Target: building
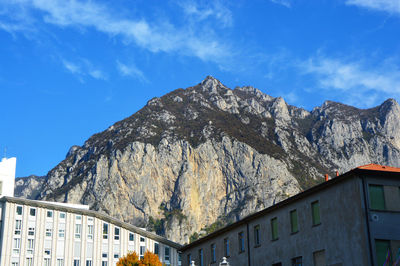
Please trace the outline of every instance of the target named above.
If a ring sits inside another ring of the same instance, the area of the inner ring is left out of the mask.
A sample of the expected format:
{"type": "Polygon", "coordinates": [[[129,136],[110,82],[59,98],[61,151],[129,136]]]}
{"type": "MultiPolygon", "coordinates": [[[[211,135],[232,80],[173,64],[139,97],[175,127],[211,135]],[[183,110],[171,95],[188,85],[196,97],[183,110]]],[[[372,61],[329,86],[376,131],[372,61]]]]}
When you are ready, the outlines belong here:
{"type": "Polygon", "coordinates": [[[3,160],[1,166],[4,166],[3,161],[7,162],[6,171],[0,170],[0,174],[6,173],[0,177],[0,182],[3,182],[3,189],[7,188],[0,199],[0,266],[48,266],[52,265],[61,266],[114,266],[121,256],[125,256],[129,251],[135,251],[139,256],[143,256],[146,250],[157,254],[164,265],[179,266],[180,262],[178,250],[181,246],[162,237],[98,212],[90,210],[87,205],[80,205],[22,199],[13,197],[14,185],[12,186],[11,195],[7,184],[14,184],[15,170],[15,163],[10,165],[9,160],[3,160]]]}
{"type": "Polygon", "coordinates": [[[15,179],[16,159],[14,156],[13,158],[6,159],[8,158],[3,158],[0,163],[0,197],[3,196],[13,196],[14,194],[15,179]]]}
{"type": "Polygon", "coordinates": [[[227,257],[231,266],[239,265],[260,266],[268,265],[272,266],[293,265],[326,265],[335,266],[358,265],[392,265],[400,257],[400,168],[395,168],[371,164],[359,167],[296,195],[270,207],[245,218],[181,248],[183,265],[190,266],[190,261],[194,261],[196,266],[218,265],[223,257],[227,257]]]}

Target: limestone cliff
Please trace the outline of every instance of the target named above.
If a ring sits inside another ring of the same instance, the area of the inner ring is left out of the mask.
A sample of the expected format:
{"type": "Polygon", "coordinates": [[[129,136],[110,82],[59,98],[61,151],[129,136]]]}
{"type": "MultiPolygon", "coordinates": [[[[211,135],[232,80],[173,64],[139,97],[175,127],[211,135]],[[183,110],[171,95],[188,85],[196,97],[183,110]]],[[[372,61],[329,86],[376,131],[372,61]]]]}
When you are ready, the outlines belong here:
{"type": "Polygon", "coordinates": [[[362,164],[373,163],[400,166],[400,108],[396,101],[389,99],[380,106],[371,109],[363,110],[333,102],[326,102],[311,112],[289,105],[281,97],[273,98],[252,87],[239,87],[231,90],[212,77],[207,77],[204,81],[193,87],[176,90],[160,98],[153,98],[138,112],[88,139],[83,146],[73,146],[63,161],[48,173],[38,198],[42,199],[87,204],[93,209],[105,212],[122,220],[154,230],[173,240],[183,243],[188,242],[190,236],[218,220],[226,223],[234,221],[294,194],[321,181],[325,173],[343,172],[362,164]]]}

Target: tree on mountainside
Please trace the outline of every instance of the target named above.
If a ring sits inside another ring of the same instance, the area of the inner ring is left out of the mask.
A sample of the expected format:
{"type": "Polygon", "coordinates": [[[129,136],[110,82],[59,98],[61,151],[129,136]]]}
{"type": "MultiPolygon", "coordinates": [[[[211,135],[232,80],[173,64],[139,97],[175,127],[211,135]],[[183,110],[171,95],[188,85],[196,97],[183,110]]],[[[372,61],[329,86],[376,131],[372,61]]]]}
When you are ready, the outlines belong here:
{"type": "Polygon", "coordinates": [[[116,265],[117,266],[162,266],[162,264],[160,261],[158,256],[152,252],[146,251],[143,258],[139,260],[139,258],[135,251],[129,253],[125,256],[120,258],[116,265]]]}

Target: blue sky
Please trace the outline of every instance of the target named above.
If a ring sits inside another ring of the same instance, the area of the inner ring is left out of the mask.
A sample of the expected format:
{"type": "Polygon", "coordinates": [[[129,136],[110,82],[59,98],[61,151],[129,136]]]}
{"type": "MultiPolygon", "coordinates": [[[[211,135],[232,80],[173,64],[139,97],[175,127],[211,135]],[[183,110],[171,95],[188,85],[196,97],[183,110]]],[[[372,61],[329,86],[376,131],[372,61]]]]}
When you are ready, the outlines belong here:
{"type": "Polygon", "coordinates": [[[93,134],[134,113],[146,104],[148,100],[178,88],[185,88],[196,84],[211,74],[229,87],[251,85],[272,96],[281,96],[289,103],[309,110],[329,99],[364,108],[380,105],[387,98],[400,99],[400,0],[260,0],[211,1],[179,0],[175,1],[131,0],[86,1],[80,0],[0,0],[0,103],[2,115],[0,126],[0,142],[1,156],[6,147],[8,157],[17,156],[17,176],[44,175],[63,159],[71,145],[80,145],[93,134]]]}

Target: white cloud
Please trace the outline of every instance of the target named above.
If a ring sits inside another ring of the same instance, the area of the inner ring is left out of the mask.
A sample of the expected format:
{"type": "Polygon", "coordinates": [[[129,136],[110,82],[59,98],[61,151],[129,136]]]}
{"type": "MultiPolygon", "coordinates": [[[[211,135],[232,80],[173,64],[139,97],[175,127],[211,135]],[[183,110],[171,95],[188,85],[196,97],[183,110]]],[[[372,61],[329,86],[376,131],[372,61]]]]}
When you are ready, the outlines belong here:
{"type": "Polygon", "coordinates": [[[341,97],[345,98],[346,103],[353,104],[364,107],[370,106],[376,103],[380,96],[387,97],[400,97],[400,69],[394,64],[390,62],[393,60],[387,60],[375,67],[368,66],[365,62],[359,61],[350,61],[343,59],[324,57],[319,56],[311,58],[298,65],[302,70],[304,74],[310,74],[317,82],[319,88],[330,90],[335,90],[343,94],[341,97]]]}
{"type": "Polygon", "coordinates": [[[220,26],[225,27],[232,26],[233,22],[233,18],[232,13],[221,1],[208,1],[204,3],[200,3],[194,0],[187,0],[178,2],[178,3],[183,10],[186,15],[191,19],[202,21],[211,18],[217,19],[217,24],[213,24],[216,26],[220,26]]]}
{"type": "Polygon", "coordinates": [[[148,81],[143,72],[139,69],[133,64],[130,64],[129,66],[118,61],[116,62],[118,70],[121,74],[121,75],[138,79],[139,80],[147,83],[148,81]]]}
{"type": "Polygon", "coordinates": [[[276,4],[278,4],[284,6],[288,8],[291,8],[291,1],[289,0],[269,0],[272,2],[276,4]]]}
{"type": "MultiPolygon", "coordinates": [[[[178,28],[171,24],[167,20],[155,22],[150,22],[143,18],[138,19],[126,18],[114,14],[111,7],[91,1],[67,0],[18,0],[8,1],[6,0],[6,4],[14,6],[16,5],[25,10],[29,10],[36,13],[41,14],[44,22],[62,27],[71,27],[85,29],[93,29],[111,36],[120,36],[127,44],[134,43],[144,49],[154,52],[176,53],[189,56],[193,56],[205,61],[220,63],[230,55],[229,48],[221,42],[218,38],[214,36],[211,28],[205,30],[201,27],[201,31],[192,25],[178,28]]],[[[212,15],[222,20],[229,16],[229,9],[224,10],[224,6],[213,4],[219,8],[212,11],[212,15]]],[[[195,9],[191,12],[197,12],[202,10],[195,9]]],[[[20,24],[25,23],[21,17],[20,24]]],[[[12,18],[12,12],[7,15],[12,18]]]]}
{"type": "Polygon", "coordinates": [[[83,58],[81,58],[73,62],[69,60],[61,59],[62,63],[66,70],[75,75],[83,82],[84,80],[83,78],[88,76],[95,79],[102,80],[107,80],[107,75],[102,71],[94,67],[92,63],[88,60],[83,58]]]}
{"type": "Polygon", "coordinates": [[[353,5],[364,8],[381,11],[387,12],[391,14],[395,14],[400,15],[400,1],[398,0],[347,0],[346,3],[348,5],[353,5]]]}

